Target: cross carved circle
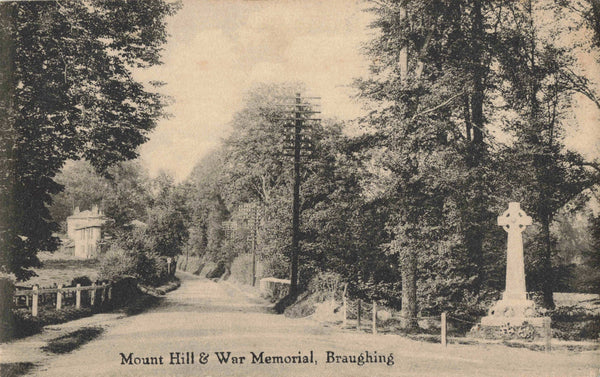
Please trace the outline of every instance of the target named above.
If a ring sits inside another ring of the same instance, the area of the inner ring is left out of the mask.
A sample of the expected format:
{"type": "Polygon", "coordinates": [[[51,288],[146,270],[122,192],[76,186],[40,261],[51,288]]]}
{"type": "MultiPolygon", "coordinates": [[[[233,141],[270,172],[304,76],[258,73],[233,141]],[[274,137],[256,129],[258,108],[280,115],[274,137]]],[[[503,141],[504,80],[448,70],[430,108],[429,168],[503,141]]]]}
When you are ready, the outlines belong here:
{"type": "Polygon", "coordinates": [[[525,230],[525,226],[532,224],[532,218],[526,215],[524,211],[520,207],[520,203],[516,202],[511,202],[508,209],[502,215],[498,217],[498,225],[503,227],[506,232],[512,232],[516,231],[521,232],[525,230]]]}

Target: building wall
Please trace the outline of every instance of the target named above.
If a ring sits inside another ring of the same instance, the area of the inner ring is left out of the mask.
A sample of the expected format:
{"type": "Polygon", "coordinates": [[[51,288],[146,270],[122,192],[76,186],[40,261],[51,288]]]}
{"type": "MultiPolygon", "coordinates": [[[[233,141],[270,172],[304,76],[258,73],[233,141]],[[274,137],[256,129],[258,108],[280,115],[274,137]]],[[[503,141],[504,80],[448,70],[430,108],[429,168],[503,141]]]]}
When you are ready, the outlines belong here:
{"type": "Polygon", "coordinates": [[[93,227],[86,227],[75,230],[75,236],[74,240],[75,244],[75,249],[74,253],[76,257],[85,259],[94,258],[98,256],[98,242],[101,238],[101,226],[95,226],[93,227]]]}

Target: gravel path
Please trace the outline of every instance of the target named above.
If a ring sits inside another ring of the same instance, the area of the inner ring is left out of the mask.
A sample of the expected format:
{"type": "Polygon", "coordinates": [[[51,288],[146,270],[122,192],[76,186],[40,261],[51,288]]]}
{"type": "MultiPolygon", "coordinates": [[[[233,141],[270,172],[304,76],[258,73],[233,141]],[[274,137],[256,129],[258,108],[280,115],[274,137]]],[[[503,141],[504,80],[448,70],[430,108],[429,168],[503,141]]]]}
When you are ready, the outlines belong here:
{"type": "Polygon", "coordinates": [[[309,319],[292,319],[270,313],[266,302],[227,283],[217,283],[182,273],[182,287],[168,294],[158,307],[142,314],[117,320],[111,319],[106,331],[97,339],[68,354],[44,358],[31,374],[42,376],[282,376],[543,376],[600,376],[600,354],[596,352],[581,352],[555,351],[547,353],[511,348],[500,345],[449,345],[445,350],[441,345],[414,341],[393,335],[360,334],[325,326],[309,319]],[[359,365],[351,360],[366,352],[372,358],[377,352],[377,361],[359,365]],[[218,351],[230,356],[227,361],[219,362],[218,351]],[[339,363],[328,362],[328,356],[340,356],[339,363]],[[393,365],[385,364],[391,353],[393,357],[393,365]],[[203,356],[208,356],[202,365],[203,356]]]}

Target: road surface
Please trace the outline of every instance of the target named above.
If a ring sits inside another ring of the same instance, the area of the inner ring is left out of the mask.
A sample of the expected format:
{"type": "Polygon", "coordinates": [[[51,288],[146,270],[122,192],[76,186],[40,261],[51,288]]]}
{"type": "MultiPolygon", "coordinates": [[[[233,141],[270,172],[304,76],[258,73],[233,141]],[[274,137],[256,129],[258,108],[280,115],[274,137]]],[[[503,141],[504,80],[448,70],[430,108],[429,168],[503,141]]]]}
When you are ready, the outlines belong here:
{"type": "Polygon", "coordinates": [[[69,354],[61,355],[46,359],[32,374],[42,376],[284,376],[559,376],[600,376],[600,358],[598,353],[590,352],[577,353],[564,351],[537,352],[498,345],[449,345],[444,349],[441,345],[409,340],[395,335],[375,335],[328,327],[310,319],[292,319],[270,313],[265,302],[228,283],[217,283],[183,273],[181,288],[168,294],[159,306],[145,313],[114,321],[100,337],[69,354]],[[369,362],[359,365],[360,355],[367,358],[369,362]],[[218,359],[219,351],[223,357],[229,356],[227,361],[218,359]]]}

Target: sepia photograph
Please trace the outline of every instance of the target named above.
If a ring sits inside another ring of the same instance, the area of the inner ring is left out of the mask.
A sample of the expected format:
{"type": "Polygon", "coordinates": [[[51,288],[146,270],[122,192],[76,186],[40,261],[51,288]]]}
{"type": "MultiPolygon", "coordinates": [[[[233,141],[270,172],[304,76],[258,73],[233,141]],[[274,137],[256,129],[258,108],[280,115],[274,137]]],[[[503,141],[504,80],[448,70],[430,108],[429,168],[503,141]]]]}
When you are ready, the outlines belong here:
{"type": "Polygon", "coordinates": [[[0,0],[0,377],[137,376],[349,376],[600,377],[600,0],[0,0]]]}

